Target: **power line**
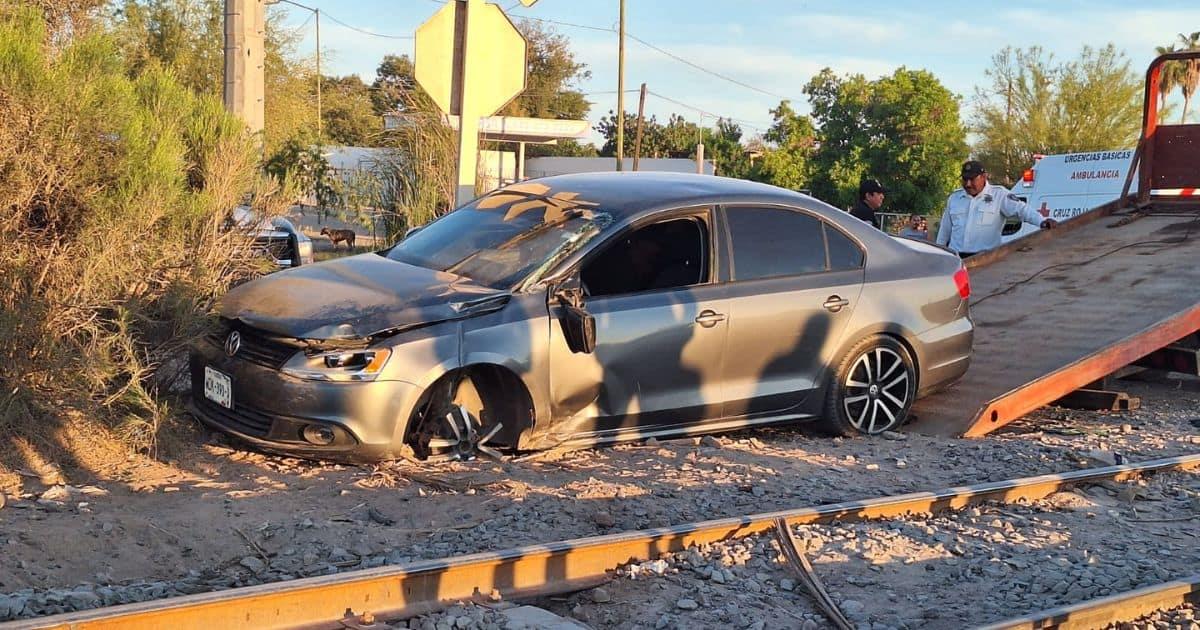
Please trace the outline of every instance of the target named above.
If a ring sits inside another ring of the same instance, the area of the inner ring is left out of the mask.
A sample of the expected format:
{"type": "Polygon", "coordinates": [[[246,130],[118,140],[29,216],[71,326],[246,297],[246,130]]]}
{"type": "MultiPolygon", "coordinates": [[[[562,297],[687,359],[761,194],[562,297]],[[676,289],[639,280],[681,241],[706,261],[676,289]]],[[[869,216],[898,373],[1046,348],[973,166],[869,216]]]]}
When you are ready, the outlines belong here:
{"type": "Polygon", "coordinates": [[[412,35],[403,36],[401,35],[390,35],[372,32],[348,24],[323,11],[321,15],[323,15],[334,22],[348,29],[367,35],[383,38],[405,40],[409,40],[414,39],[412,35]]]}
{"type": "MultiPolygon", "coordinates": [[[[707,68],[655,45],[626,31],[624,35],[648,48],[699,71],[721,79],[743,88],[784,100],[798,100],[787,96],[757,87],[748,83],[707,68]]],[[[735,122],[759,131],[770,129],[770,124],[715,114],[706,110],[666,96],[648,89],[647,92],[676,105],[698,112],[703,116],[735,122]]],[[[619,33],[616,29],[611,27],[601,27],[523,15],[520,18],[538,22],[613,34],[619,33]]],[[[617,90],[580,93],[584,96],[618,94],[617,90]]],[[[435,4],[444,5],[444,0],[429,0],[435,4]]],[[[625,90],[626,94],[639,91],[637,90],[625,90]]],[[[514,4],[506,13],[518,6],[514,4]]]]}
{"type": "Polygon", "coordinates": [[[720,120],[727,120],[741,124],[759,131],[769,129],[770,125],[766,123],[735,118],[714,113],[667,96],[661,94],[652,90],[647,90],[648,93],[678,106],[686,108],[697,112],[704,116],[720,120]]]}
{"type": "MultiPolygon", "coordinates": [[[[653,44],[627,31],[625,36],[648,48],[699,71],[747,89],[784,100],[798,100],[791,97],[760,88],[740,80],[707,68],[653,44]]],[[[615,29],[580,24],[527,16],[521,16],[522,18],[540,22],[609,33],[618,33],[615,29]]]]}
{"type": "Polygon", "coordinates": [[[626,36],[638,42],[647,47],[704,73],[711,75],[747,89],[784,100],[796,100],[791,98],[777,93],[762,89],[723,74],[703,67],[693,62],[654,45],[632,34],[626,32],[626,36]]]}
{"type": "Polygon", "coordinates": [[[295,27],[295,30],[300,31],[304,30],[304,29],[314,18],[316,14],[314,13],[310,13],[308,18],[302,23],[299,26],[295,27]]]}
{"type": "Polygon", "coordinates": [[[596,31],[610,33],[618,33],[616,29],[579,24],[529,16],[522,15],[521,18],[540,22],[571,27],[576,28],[596,31]]]}

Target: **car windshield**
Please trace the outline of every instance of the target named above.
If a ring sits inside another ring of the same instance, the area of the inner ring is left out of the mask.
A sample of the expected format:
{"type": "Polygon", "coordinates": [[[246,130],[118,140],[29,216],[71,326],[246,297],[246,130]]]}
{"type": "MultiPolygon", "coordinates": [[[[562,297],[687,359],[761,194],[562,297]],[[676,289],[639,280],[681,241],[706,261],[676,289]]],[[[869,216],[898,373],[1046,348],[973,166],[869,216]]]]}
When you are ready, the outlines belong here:
{"type": "Polygon", "coordinates": [[[581,201],[570,193],[549,194],[548,186],[526,183],[511,186],[478,199],[448,214],[413,234],[386,252],[387,258],[400,262],[463,276],[488,287],[505,289],[513,287],[536,272],[541,272],[591,239],[611,221],[610,215],[593,210],[598,204],[581,201]]]}

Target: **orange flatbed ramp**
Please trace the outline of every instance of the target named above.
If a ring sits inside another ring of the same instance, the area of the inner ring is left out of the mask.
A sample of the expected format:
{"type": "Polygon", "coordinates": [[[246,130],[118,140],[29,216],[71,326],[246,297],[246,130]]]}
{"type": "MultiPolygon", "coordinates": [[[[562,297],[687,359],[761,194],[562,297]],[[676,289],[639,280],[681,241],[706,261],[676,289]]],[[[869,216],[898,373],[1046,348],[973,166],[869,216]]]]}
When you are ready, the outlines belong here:
{"type": "Polygon", "coordinates": [[[967,261],[972,285],[971,312],[976,328],[972,364],[963,378],[952,387],[918,401],[906,430],[934,435],[981,436],[1116,371],[1122,367],[1200,329],[1200,204],[1163,201],[1135,210],[1116,201],[1061,225],[1057,230],[1040,232],[967,261]]]}

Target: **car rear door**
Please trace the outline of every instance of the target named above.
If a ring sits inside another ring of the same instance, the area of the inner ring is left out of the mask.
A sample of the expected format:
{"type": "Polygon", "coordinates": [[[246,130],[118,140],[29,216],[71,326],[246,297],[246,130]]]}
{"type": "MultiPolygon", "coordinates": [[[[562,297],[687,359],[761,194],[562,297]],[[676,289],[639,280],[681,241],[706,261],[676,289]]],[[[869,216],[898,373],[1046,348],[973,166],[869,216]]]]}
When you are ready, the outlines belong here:
{"type": "Polygon", "coordinates": [[[730,252],[731,281],[727,284],[730,314],[723,382],[727,417],[768,415],[797,410],[820,382],[862,292],[864,252],[856,240],[814,214],[798,208],[774,206],[730,206],[723,209],[725,251],[730,252]]]}

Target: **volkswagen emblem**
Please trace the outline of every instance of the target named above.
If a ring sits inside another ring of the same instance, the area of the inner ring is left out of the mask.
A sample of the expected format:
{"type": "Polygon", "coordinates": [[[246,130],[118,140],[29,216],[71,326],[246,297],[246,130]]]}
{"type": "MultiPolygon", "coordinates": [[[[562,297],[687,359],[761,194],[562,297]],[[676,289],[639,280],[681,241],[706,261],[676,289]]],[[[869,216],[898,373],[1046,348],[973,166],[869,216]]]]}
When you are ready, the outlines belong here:
{"type": "Polygon", "coordinates": [[[235,330],[229,334],[224,344],[224,350],[228,357],[234,357],[239,350],[241,345],[241,340],[240,333],[235,330]]]}

